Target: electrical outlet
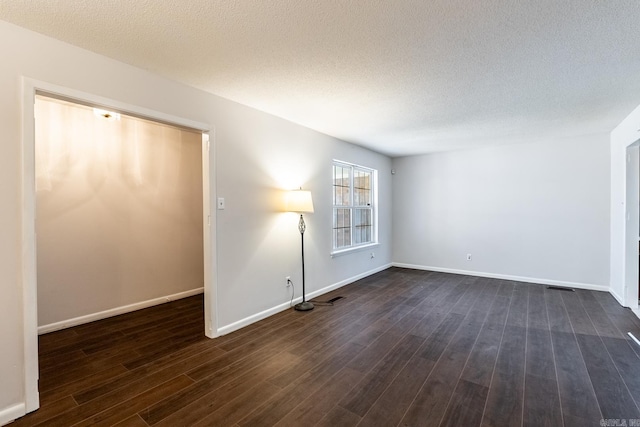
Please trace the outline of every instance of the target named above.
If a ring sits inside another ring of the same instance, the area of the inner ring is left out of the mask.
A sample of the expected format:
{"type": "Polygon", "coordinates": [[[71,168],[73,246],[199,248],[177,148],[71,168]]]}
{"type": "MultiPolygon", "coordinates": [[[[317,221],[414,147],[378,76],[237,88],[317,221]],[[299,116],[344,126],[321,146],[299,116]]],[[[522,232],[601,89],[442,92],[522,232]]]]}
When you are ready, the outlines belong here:
{"type": "Polygon", "coordinates": [[[471,261],[472,259],[472,254],[467,254],[466,259],[468,260],[466,261],[471,261]]]}
{"type": "Polygon", "coordinates": [[[375,258],[375,252],[371,252],[370,254],[370,258],[373,259],[375,258]]]}
{"type": "Polygon", "coordinates": [[[292,284],[290,277],[291,276],[287,276],[285,277],[286,283],[286,287],[290,287],[292,284]]]}

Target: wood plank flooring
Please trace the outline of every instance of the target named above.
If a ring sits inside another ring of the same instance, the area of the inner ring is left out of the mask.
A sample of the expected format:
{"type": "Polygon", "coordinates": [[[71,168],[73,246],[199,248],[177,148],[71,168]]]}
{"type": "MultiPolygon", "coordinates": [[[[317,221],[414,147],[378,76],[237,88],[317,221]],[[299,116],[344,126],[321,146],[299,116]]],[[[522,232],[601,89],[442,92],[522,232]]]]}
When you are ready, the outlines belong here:
{"type": "Polygon", "coordinates": [[[605,292],[550,290],[541,285],[395,268],[391,268],[321,297],[344,296],[332,306],[318,306],[308,313],[289,310],[215,340],[204,338],[202,295],[41,336],[39,340],[41,409],[16,421],[12,426],[116,425],[121,426],[475,426],[600,426],[602,421],[640,425],[640,348],[625,334],[630,331],[640,338],[640,320],[605,292]]]}

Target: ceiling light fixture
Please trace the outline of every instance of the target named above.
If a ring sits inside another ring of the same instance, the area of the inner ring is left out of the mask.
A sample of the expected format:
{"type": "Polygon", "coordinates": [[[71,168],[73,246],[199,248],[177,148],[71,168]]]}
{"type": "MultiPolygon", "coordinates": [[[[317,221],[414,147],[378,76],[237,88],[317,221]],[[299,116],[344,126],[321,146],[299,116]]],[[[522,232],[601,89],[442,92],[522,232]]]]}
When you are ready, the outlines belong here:
{"type": "Polygon", "coordinates": [[[96,108],[93,109],[94,114],[98,117],[103,118],[109,121],[120,120],[120,114],[118,113],[105,110],[96,108]]]}

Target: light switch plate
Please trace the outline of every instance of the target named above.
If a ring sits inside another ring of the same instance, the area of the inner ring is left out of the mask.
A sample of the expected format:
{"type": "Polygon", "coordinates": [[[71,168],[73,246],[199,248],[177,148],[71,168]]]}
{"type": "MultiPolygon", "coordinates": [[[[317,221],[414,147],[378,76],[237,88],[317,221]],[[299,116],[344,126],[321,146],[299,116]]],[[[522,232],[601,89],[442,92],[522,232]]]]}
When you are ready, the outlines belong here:
{"type": "Polygon", "coordinates": [[[219,197],[217,200],[217,206],[218,210],[222,210],[225,209],[225,200],[223,197],[219,197]]]}

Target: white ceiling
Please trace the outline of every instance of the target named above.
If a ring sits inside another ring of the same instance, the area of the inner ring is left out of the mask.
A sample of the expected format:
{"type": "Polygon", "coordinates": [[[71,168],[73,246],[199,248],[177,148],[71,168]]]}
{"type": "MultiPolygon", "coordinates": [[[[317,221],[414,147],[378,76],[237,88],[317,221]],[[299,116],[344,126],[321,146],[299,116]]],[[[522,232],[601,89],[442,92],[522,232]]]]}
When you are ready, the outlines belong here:
{"type": "Polygon", "coordinates": [[[611,131],[640,101],[640,1],[636,0],[298,0],[39,0],[0,0],[1,19],[273,114],[333,136],[394,156],[611,131]]]}

